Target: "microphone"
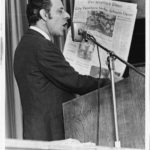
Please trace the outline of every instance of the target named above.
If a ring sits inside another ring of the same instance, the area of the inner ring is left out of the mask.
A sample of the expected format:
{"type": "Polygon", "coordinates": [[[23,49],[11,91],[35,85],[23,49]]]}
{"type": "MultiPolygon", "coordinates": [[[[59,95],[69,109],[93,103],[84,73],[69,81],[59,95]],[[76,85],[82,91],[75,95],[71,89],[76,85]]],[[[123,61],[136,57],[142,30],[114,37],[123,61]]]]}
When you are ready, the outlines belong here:
{"type": "Polygon", "coordinates": [[[84,30],[85,26],[83,23],[75,23],[71,22],[71,27],[72,41],[76,42],[80,42],[84,39],[86,39],[87,33],[88,32],[84,30]]]}
{"type": "Polygon", "coordinates": [[[84,38],[82,39],[86,39],[87,33],[87,31],[86,31],[81,28],[79,28],[78,31],[78,35],[80,35],[84,38]]]}

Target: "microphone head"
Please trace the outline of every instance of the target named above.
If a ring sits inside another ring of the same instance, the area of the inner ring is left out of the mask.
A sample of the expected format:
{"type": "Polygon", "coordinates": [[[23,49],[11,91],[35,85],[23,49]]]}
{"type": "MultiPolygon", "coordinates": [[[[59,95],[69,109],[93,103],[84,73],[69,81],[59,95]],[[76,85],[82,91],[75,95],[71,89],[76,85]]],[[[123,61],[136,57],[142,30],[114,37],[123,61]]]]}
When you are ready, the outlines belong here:
{"type": "Polygon", "coordinates": [[[71,26],[72,40],[76,42],[81,42],[83,39],[83,33],[85,32],[84,29],[85,25],[82,23],[77,23],[71,22],[71,26]]]}
{"type": "Polygon", "coordinates": [[[78,28],[78,34],[81,35],[82,35],[84,31],[81,27],[79,30],[78,28]]]}

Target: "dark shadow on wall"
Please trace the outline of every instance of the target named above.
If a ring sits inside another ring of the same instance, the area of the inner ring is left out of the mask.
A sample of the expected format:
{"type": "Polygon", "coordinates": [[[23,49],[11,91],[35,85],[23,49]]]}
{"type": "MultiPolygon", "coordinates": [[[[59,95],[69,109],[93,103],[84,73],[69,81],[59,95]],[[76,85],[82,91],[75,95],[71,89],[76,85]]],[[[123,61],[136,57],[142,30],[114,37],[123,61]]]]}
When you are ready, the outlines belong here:
{"type": "MultiPolygon", "coordinates": [[[[129,55],[128,60],[128,62],[135,66],[140,65],[145,65],[145,18],[140,18],[142,19],[136,19],[134,30],[131,43],[129,55]]],[[[124,77],[126,77],[129,75],[128,71],[129,73],[129,68],[127,67],[124,74],[124,77]]]]}

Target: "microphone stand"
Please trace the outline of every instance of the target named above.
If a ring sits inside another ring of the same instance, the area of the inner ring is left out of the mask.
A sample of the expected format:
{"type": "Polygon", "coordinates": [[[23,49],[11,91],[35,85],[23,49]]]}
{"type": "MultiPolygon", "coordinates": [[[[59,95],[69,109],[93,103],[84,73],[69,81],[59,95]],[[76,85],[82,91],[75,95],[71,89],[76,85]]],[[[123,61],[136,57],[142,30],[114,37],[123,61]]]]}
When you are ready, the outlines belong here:
{"type": "Polygon", "coordinates": [[[108,67],[110,71],[111,79],[111,87],[112,91],[113,103],[114,119],[115,127],[115,138],[116,136],[115,146],[116,148],[120,148],[121,146],[120,140],[119,139],[118,126],[117,111],[116,104],[116,100],[115,85],[114,77],[115,69],[115,65],[114,60],[115,62],[115,57],[111,56],[113,55],[111,54],[110,53],[107,59],[108,63],[108,67]]]}
{"type": "MultiPolygon", "coordinates": [[[[82,35],[85,40],[89,40],[91,41],[98,46],[104,50],[109,54],[108,59],[108,66],[110,70],[111,77],[111,81],[112,95],[113,101],[114,115],[115,131],[115,138],[116,136],[115,147],[120,149],[121,145],[119,138],[118,127],[117,115],[116,100],[115,85],[114,76],[115,66],[114,62],[117,58],[119,60],[127,66],[132,69],[139,74],[144,77],[145,77],[145,74],[139,71],[132,65],[121,58],[114,53],[114,52],[107,49],[97,42],[95,38],[92,35],[88,34],[85,30],[82,34],[82,35]]],[[[99,126],[98,128],[98,136],[99,134],[99,126]]],[[[99,136],[96,138],[98,138],[97,141],[99,141],[99,136]]],[[[100,107],[99,105],[98,107],[100,107]]],[[[98,121],[99,123],[99,120],[98,121]]]]}

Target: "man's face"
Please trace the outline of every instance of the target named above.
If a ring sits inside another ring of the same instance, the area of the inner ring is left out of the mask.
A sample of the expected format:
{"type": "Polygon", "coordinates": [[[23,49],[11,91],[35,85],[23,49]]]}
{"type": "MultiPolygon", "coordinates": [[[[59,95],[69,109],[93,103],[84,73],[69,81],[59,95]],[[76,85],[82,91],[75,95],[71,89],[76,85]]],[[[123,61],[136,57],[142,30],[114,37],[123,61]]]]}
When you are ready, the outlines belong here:
{"type": "Polygon", "coordinates": [[[51,0],[52,4],[52,6],[50,11],[51,15],[51,19],[48,19],[46,23],[47,28],[50,34],[50,35],[54,35],[61,36],[63,35],[63,31],[67,28],[67,21],[70,17],[68,13],[64,10],[64,7],[61,1],[62,0],[51,0]]]}

